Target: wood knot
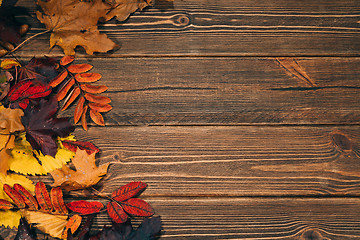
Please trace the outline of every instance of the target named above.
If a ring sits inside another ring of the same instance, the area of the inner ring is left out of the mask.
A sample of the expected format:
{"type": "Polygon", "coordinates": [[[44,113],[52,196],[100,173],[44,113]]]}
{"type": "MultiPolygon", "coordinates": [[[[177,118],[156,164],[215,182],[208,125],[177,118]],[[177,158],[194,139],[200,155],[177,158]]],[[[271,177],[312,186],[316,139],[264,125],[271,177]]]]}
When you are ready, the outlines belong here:
{"type": "Polygon", "coordinates": [[[190,21],[190,18],[184,14],[178,14],[173,17],[173,19],[174,25],[183,27],[189,25],[190,21]]]}
{"type": "Polygon", "coordinates": [[[300,237],[299,239],[302,240],[327,240],[328,238],[323,237],[321,233],[319,231],[311,229],[307,229],[309,230],[304,231],[300,237]]]}
{"type": "Polygon", "coordinates": [[[352,151],[353,147],[353,145],[349,138],[343,134],[338,132],[336,132],[331,135],[332,141],[339,150],[343,152],[348,151],[352,151]]]}

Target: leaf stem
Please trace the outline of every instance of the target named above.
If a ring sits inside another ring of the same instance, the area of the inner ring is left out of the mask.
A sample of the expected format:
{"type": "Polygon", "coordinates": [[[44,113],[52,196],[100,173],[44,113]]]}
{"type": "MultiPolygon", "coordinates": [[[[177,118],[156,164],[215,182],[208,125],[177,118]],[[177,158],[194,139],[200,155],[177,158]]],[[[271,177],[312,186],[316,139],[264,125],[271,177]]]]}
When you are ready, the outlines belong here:
{"type": "Polygon", "coordinates": [[[41,32],[34,35],[26,39],[17,46],[12,50],[8,52],[5,56],[14,52],[27,42],[34,38],[47,33],[53,31],[51,30],[48,30],[41,32]]]}

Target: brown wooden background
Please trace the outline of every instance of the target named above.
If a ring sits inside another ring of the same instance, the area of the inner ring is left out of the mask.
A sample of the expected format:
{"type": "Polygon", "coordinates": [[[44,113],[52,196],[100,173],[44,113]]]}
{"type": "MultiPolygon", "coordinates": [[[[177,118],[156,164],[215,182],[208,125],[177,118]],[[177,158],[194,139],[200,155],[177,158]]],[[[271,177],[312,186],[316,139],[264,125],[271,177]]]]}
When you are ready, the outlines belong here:
{"type": "MultiPolygon", "coordinates": [[[[75,133],[78,139],[92,141],[101,149],[101,162],[112,162],[102,188],[103,192],[109,192],[130,181],[145,181],[150,185],[142,196],[155,207],[157,214],[162,216],[164,230],[162,239],[360,239],[360,80],[360,0],[349,0],[175,0],[172,7],[159,4],[140,13],[135,13],[125,24],[113,21],[101,26],[102,31],[122,47],[111,55],[86,56],[80,49],[76,62],[89,62],[94,65],[94,71],[103,74],[102,82],[110,87],[106,95],[112,98],[113,110],[106,115],[107,128],[92,126],[87,133],[79,127],[75,133]]],[[[49,35],[43,35],[25,46],[16,54],[24,58],[44,55],[59,56],[63,53],[57,48],[47,52],[49,35]]],[[[43,27],[33,19],[29,36],[43,31],[43,27]]],[[[98,217],[95,222],[97,229],[110,222],[105,214],[98,217]]],[[[36,9],[32,0],[22,0],[18,4],[36,9]]]]}

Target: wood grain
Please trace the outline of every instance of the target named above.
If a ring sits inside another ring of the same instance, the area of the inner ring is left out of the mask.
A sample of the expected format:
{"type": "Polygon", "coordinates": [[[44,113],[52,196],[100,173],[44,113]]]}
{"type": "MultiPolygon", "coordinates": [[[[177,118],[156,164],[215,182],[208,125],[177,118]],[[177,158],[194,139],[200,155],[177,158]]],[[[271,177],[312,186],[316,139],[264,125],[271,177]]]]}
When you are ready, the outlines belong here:
{"type": "MultiPolygon", "coordinates": [[[[213,2],[194,0],[175,0],[173,9],[163,11],[153,7],[141,13],[137,12],[123,24],[114,20],[102,25],[100,29],[122,47],[112,55],[117,56],[292,56],[299,55],[316,56],[320,55],[359,56],[360,45],[358,43],[360,39],[359,13],[360,3],[355,0],[338,1],[334,0],[321,1],[273,0],[266,1],[236,0],[226,0],[213,2]]],[[[27,47],[20,51],[20,55],[27,56],[47,54],[47,50],[49,35],[44,35],[29,43],[27,47]]],[[[30,19],[32,27],[29,37],[44,30],[36,20],[30,19]]],[[[29,7],[35,12],[34,2],[24,0],[19,3],[29,7]]],[[[60,50],[56,48],[51,54],[61,54],[60,50]]]]}
{"type": "MultiPolygon", "coordinates": [[[[111,162],[108,175],[102,182],[101,192],[109,194],[117,188],[131,181],[144,181],[150,185],[144,196],[164,196],[171,197],[204,196],[212,197],[217,196],[229,197],[244,196],[360,196],[360,170],[359,166],[360,154],[359,142],[360,138],[358,127],[348,127],[340,129],[331,127],[242,127],[238,126],[220,127],[163,127],[122,127],[90,128],[89,133],[79,129],[74,133],[79,140],[92,142],[102,150],[100,163],[111,162]]],[[[53,183],[50,177],[48,184],[53,183]]],[[[34,177],[35,183],[39,177],[34,177]]]]}
{"type": "MultiPolygon", "coordinates": [[[[280,63],[278,58],[232,58],[116,58],[93,59],[94,72],[100,72],[103,76],[99,83],[107,85],[109,89],[105,96],[111,97],[113,109],[105,115],[105,122],[109,125],[188,125],[267,124],[356,124],[360,123],[360,83],[359,79],[360,73],[360,58],[284,58],[280,63]],[[301,73],[296,73],[294,69],[295,64],[301,73]],[[300,74],[305,75],[308,79],[302,78],[300,74]]],[[[73,107],[67,114],[73,114],[73,107]]],[[[83,58],[76,62],[86,62],[83,58]]]]}

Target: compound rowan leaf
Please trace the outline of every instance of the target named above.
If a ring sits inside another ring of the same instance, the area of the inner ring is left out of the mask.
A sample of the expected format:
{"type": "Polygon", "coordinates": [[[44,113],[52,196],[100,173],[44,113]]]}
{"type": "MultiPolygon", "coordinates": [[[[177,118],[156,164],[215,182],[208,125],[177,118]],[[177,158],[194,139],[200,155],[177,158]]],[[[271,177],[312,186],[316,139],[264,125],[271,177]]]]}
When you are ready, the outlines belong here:
{"type": "Polygon", "coordinates": [[[153,215],[154,213],[154,211],[152,207],[148,203],[141,199],[135,198],[131,198],[127,200],[122,202],[121,205],[126,213],[131,214],[129,215],[137,216],[148,217],[153,215]]]}
{"type": "Polygon", "coordinates": [[[143,191],[147,186],[147,184],[139,181],[140,182],[131,182],[121,187],[117,190],[113,192],[111,198],[119,202],[124,201],[137,195],[143,191]]]}
{"type": "Polygon", "coordinates": [[[25,189],[22,185],[18,184],[14,184],[14,190],[16,190],[22,197],[27,206],[28,206],[30,210],[37,210],[38,208],[38,203],[31,193],[25,189]]]}
{"type": "Polygon", "coordinates": [[[19,208],[25,208],[25,202],[21,196],[17,191],[11,188],[8,184],[4,184],[3,187],[4,192],[10,197],[19,208]]]}
{"type": "Polygon", "coordinates": [[[86,117],[87,109],[88,111],[88,106],[85,106],[82,113],[81,119],[81,123],[84,130],[87,131],[88,129],[86,117]]]}
{"type": "Polygon", "coordinates": [[[106,174],[109,163],[104,164],[97,167],[95,163],[95,152],[89,155],[85,150],[77,149],[76,154],[72,161],[75,167],[76,171],[71,169],[65,165],[60,169],[58,169],[50,173],[54,179],[53,186],[60,186],[68,191],[79,189],[83,189],[91,186],[95,184],[106,174]]]}
{"type": "Polygon", "coordinates": [[[101,79],[101,74],[97,73],[79,73],[75,75],[75,77],[78,82],[85,83],[90,83],[95,82],[101,79]]]}
{"type": "Polygon", "coordinates": [[[65,55],[74,55],[75,53],[74,48],[81,45],[89,55],[93,54],[95,52],[106,52],[114,49],[117,45],[104,34],[101,34],[97,28],[97,24],[100,19],[104,17],[109,10],[109,6],[101,0],[84,1],[62,0],[64,1],[52,0],[46,1],[38,0],[37,4],[41,7],[42,12],[37,12],[37,18],[45,25],[47,29],[52,31],[50,38],[50,47],[57,45],[63,48],[65,55]]]}
{"type": "Polygon", "coordinates": [[[14,207],[14,205],[10,202],[6,200],[2,199],[0,199],[0,209],[2,210],[6,210],[13,209],[14,207]]]}
{"type": "Polygon", "coordinates": [[[90,110],[90,117],[94,122],[95,123],[98,125],[103,126],[105,126],[105,123],[103,117],[98,111],[91,109],[90,110]]]}
{"type": "Polygon", "coordinates": [[[115,223],[121,223],[125,222],[128,218],[128,216],[124,211],[120,204],[116,202],[109,202],[107,205],[107,209],[108,215],[112,218],[115,223]]]}
{"type": "Polygon", "coordinates": [[[111,105],[107,104],[99,103],[92,102],[88,104],[89,108],[95,111],[100,112],[107,112],[111,110],[112,109],[111,105]]]}
{"type": "Polygon", "coordinates": [[[71,65],[67,68],[70,72],[75,74],[84,73],[92,69],[93,67],[92,65],[85,63],[83,64],[75,64],[71,65]]]}
{"type": "Polygon", "coordinates": [[[73,62],[75,58],[74,56],[68,55],[63,57],[62,57],[60,61],[60,65],[64,66],[69,64],[73,62]]]}
{"type": "Polygon", "coordinates": [[[104,92],[108,89],[108,87],[104,85],[100,85],[96,86],[87,84],[81,84],[80,86],[82,90],[84,90],[86,92],[96,94],[104,92]]]}
{"type": "Polygon", "coordinates": [[[40,206],[42,211],[49,212],[50,212],[54,209],[53,208],[49,194],[44,183],[42,182],[38,182],[35,187],[35,190],[36,198],[40,206]]]}
{"type": "Polygon", "coordinates": [[[80,94],[81,91],[79,87],[76,86],[70,94],[68,98],[65,102],[65,104],[62,108],[62,111],[65,111],[76,99],[80,94]]]}
{"type": "Polygon", "coordinates": [[[82,150],[86,150],[87,154],[96,153],[100,152],[99,151],[99,150],[95,145],[90,142],[80,141],[73,141],[65,140],[63,141],[62,142],[63,146],[68,149],[74,152],[76,152],[77,148],[81,149],[82,150]]]}
{"type": "Polygon", "coordinates": [[[64,99],[68,92],[75,83],[75,81],[72,77],[61,89],[57,94],[57,100],[60,101],[64,99]]]}
{"type": "Polygon", "coordinates": [[[75,212],[82,214],[90,214],[100,212],[104,207],[104,206],[101,202],[95,201],[90,202],[82,200],[78,201],[74,201],[67,204],[66,205],[69,209],[75,212]]]}
{"type": "Polygon", "coordinates": [[[49,86],[54,87],[58,86],[61,83],[65,80],[68,75],[68,72],[66,71],[64,71],[62,72],[49,83],[49,86]]]}
{"type": "Polygon", "coordinates": [[[40,150],[45,155],[49,155],[55,157],[58,147],[56,143],[57,137],[66,137],[74,130],[74,126],[70,124],[67,118],[56,118],[55,116],[57,109],[57,102],[55,98],[50,98],[49,102],[43,99],[36,105],[29,105],[24,111],[24,115],[22,118],[22,122],[25,127],[26,131],[26,137],[27,141],[31,144],[32,148],[36,150],[40,150]]]}
{"type": "Polygon", "coordinates": [[[95,95],[88,93],[87,93],[84,95],[87,100],[91,102],[102,104],[106,104],[111,102],[111,99],[107,97],[103,96],[95,95]]]}
{"type": "Polygon", "coordinates": [[[84,107],[85,99],[84,97],[80,97],[80,98],[76,106],[74,113],[74,124],[76,124],[80,119],[84,111],[84,107]]]}
{"type": "Polygon", "coordinates": [[[51,189],[50,194],[51,202],[54,209],[56,213],[63,214],[67,214],[67,210],[63,200],[63,195],[62,191],[60,187],[55,187],[51,189]]]}

